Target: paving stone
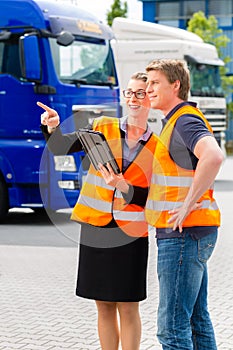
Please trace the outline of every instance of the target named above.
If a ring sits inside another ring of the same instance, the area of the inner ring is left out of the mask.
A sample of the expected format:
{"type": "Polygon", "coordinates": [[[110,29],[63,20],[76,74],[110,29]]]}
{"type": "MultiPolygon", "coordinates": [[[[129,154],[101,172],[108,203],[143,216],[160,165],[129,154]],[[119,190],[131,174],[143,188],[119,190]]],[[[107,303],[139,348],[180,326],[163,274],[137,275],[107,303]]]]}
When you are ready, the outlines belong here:
{"type": "MultiPolygon", "coordinates": [[[[15,350],[19,349],[28,350],[100,350],[97,331],[97,315],[94,301],[77,298],[74,293],[75,289],[77,265],[77,248],[67,247],[58,247],[0,245],[0,350],[15,350]]],[[[233,267],[232,260],[233,256],[232,211],[232,204],[233,192],[224,190],[221,183],[221,190],[216,192],[216,197],[222,211],[222,225],[220,229],[219,237],[215,251],[209,262],[209,307],[215,329],[218,346],[218,350],[233,350],[233,267]]],[[[140,304],[140,308],[142,319],[142,337],[141,350],[161,349],[156,337],[156,313],[158,302],[158,286],[156,272],[156,246],[152,230],[150,236],[150,249],[148,271],[148,298],[140,304]]],[[[218,178],[218,182],[233,179],[233,157],[227,163],[227,173],[222,172],[218,178]]]]}

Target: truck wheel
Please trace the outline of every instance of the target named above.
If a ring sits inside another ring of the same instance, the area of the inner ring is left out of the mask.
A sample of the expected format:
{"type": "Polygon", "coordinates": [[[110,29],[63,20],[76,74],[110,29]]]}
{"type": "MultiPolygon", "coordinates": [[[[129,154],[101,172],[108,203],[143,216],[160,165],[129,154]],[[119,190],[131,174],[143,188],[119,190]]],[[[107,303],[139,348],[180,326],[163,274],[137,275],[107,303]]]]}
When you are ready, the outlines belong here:
{"type": "Polygon", "coordinates": [[[9,203],[8,192],[7,187],[5,183],[1,177],[0,178],[0,199],[1,197],[0,204],[0,222],[1,222],[6,218],[9,208],[9,203]]]}
{"type": "Polygon", "coordinates": [[[49,217],[51,212],[49,209],[41,208],[32,208],[34,212],[36,215],[36,216],[49,217]]]}
{"type": "Polygon", "coordinates": [[[47,217],[47,218],[51,219],[51,216],[53,216],[55,212],[54,210],[42,208],[31,208],[33,209],[35,214],[37,215],[35,216],[41,216],[45,218],[47,217]]]}

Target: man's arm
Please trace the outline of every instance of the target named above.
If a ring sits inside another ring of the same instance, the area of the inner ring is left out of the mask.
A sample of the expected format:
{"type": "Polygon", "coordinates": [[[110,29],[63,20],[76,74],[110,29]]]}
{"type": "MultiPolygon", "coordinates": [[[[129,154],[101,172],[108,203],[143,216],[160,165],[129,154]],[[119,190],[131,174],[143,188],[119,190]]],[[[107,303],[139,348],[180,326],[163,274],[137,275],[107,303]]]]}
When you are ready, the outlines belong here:
{"type": "Polygon", "coordinates": [[[224,159],[223,153],[214,137],[210,136],[205,136],[198,141],[194,149],[194,153],[198,160],[196,169],[192,184],[183,204],[180,208],[170,211],[171,217],[168,221],[168,223],[174,223],[173,227],[174,231],[178,226],[180,232],[182,232],[182,225],[184,220],[195,207],[196,203],[207,189],[212,185],[218,173],[224,159]]]}

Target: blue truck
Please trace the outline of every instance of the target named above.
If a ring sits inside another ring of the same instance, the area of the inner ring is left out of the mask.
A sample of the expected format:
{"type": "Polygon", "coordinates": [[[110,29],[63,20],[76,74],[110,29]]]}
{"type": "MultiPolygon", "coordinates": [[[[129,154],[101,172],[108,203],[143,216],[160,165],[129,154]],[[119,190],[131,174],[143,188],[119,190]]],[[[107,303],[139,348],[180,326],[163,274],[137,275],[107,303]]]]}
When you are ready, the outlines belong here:
{"type": "Polygon", "coordinates": [[[84,161],[84,152],[61,156],[54,156],[48,152],[40,127],[40,115],[43,111],[35,103],[40,101],[59,112],[63,132],[69,132],[84,127],[99,115],[120,116],[119,88],[114,60],[110,44],[113,35],[111,29],[100,21],[93,15],[71,4],[63,2],[36,0],[0,0],[0,7],[0,221],[4,220],[10,208],[31,208],[35,210],[45,209],[54,211],[61,208],[68,208],[73,206],[77,200],[82,183],[82,178],[88,166],[84,161]]]}

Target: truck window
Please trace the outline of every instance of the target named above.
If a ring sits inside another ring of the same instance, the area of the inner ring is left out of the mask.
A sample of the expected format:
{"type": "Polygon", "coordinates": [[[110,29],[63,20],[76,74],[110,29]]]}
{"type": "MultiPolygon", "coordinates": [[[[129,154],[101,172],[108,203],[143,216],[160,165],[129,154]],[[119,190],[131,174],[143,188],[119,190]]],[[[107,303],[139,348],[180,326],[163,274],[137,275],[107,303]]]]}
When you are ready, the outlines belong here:
{"type": "Polygon", "coordinates": [[[74,41],[73,44],[67,47],[59,46],[53,38],[50,38],[50,44],[56,72],[60,80],[66,83],[76,83],[96,85],[116,85],[116,75],[111,51],[108,43],[104,42],[96,42],[74,41]]]}
{"type": "Polygon", "coordinates": [[[0,42],[0,73],[4,74],[9,74],[19,79],[22,77],[20,65],[19,54],[18,37],[14,37],[7,41],[0,42]]]}
{"type": "Polygon", "coordinates": [[[202,96],[219,97],[223,97],[224,95],[221,85],[221,80],[220,76],[219,67],[217,66],[205,64],[189,63],[190,72],[191,80],[191,96],[202,96]]]}

